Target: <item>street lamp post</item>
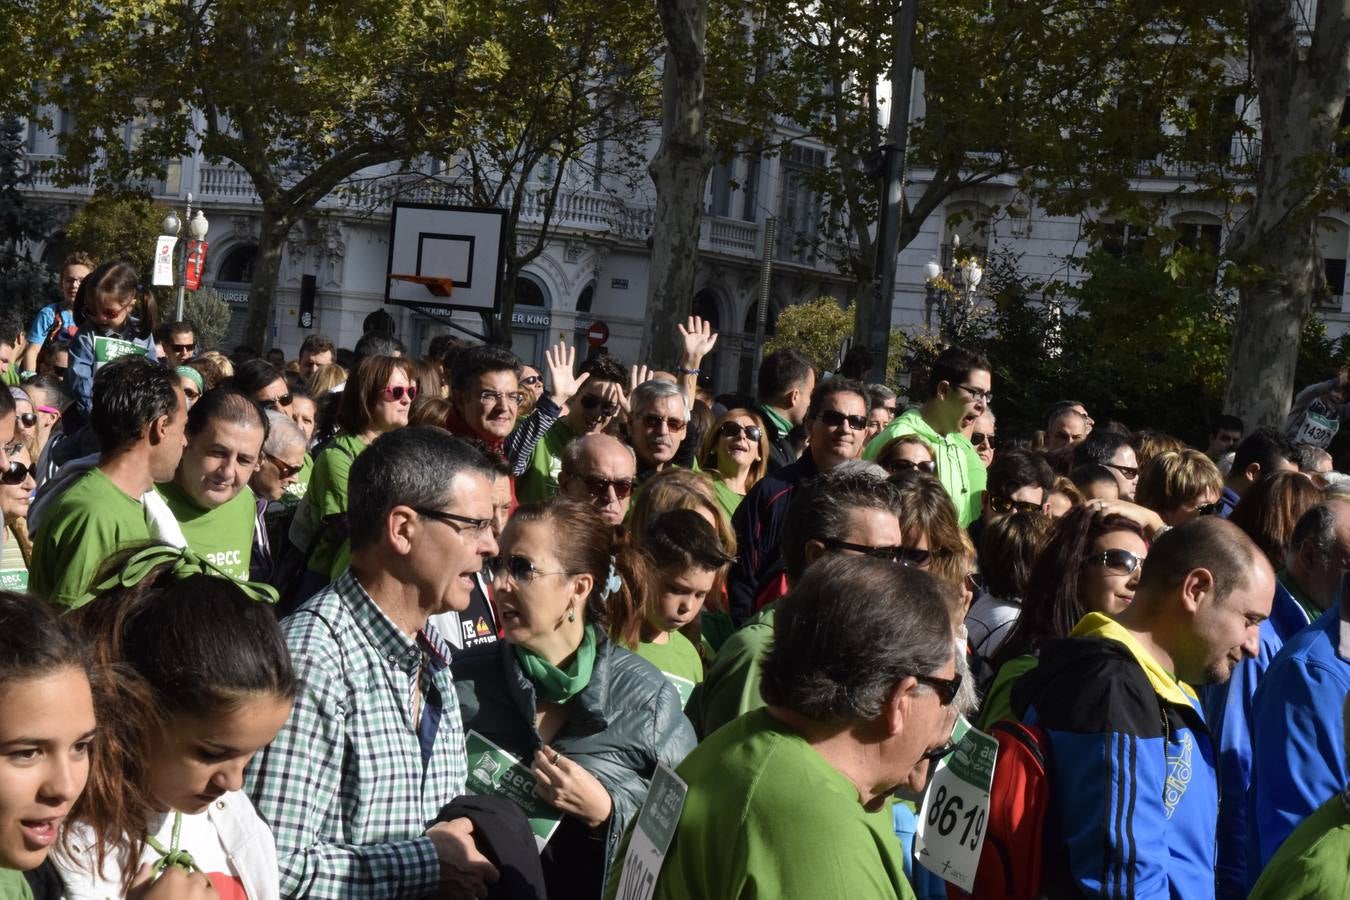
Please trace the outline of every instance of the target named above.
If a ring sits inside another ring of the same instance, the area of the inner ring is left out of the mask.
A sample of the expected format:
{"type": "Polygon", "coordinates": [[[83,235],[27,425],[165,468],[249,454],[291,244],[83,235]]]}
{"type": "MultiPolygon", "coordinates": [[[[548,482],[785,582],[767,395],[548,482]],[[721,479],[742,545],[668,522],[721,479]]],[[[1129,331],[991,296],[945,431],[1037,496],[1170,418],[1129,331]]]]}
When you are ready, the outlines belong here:
{"type": "MultiPolygon", "coordinates": [[[[183,321],[188,266],[195,245],[199,245],[205,238],[209,229],[209,223],[200,207],[194,212],[192,208],[192,193],[187,193],[184,214],[187,221],[188,233],[190,240],[184,247],[177,270],[176,311],[175,321],[183,321]]],[[[161,223],[164,234],[180,235],[182,225],[175,211],[171,210],[161,223]]]]}

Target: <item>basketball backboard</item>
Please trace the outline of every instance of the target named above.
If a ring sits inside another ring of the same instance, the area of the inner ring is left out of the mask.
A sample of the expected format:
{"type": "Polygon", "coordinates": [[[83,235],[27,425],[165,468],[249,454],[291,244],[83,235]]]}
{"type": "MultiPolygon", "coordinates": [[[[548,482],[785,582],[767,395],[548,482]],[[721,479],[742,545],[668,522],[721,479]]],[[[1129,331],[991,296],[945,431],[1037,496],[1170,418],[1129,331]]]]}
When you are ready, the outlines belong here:
{"type": "Polygon", "coordinates": [[[385,302],[424,309],[486,311],[499,311],[499,291],[504,264],[505,210],[395,202],[390,216],[389,258],[386,281],[385,302]]]}

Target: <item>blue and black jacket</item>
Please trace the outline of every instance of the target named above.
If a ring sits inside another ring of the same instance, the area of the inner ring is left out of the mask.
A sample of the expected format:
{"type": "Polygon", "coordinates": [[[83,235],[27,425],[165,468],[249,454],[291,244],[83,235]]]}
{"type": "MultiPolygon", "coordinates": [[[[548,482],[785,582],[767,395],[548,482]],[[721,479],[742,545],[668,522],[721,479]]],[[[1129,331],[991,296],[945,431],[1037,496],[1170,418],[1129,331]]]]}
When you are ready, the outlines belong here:
{"type": "Polygon", "coordinates": [[[1167,673],[1127,631],[1103,614],[1086,615],[1069,638],[1048,643],[1042,650],[1038,667],[1018,680],[1013,689],[1013,707],[1023,722],[1040,726],[1047,734],[1047,768],[1052,785],[1045,848],[1045,894],[1051,897],[1164,898],[1207,900],[1214,897],[1215,823],[1218,801],[1213,749],[1194,690],[1167,673]]]}
{"type": "Polygon", "coordinates": [[[762,478],[748,493],[732,517],[732,525],[737,541],[738,555],[728,574],[729,613],[738,628],[755,614],[758,593],[762,584],[782,571],[783,565],[781,554],[782,530],[791,498],[797,487],[817,474],[818,470],[811,454],[807,452],[797,461],[762,478]]]}

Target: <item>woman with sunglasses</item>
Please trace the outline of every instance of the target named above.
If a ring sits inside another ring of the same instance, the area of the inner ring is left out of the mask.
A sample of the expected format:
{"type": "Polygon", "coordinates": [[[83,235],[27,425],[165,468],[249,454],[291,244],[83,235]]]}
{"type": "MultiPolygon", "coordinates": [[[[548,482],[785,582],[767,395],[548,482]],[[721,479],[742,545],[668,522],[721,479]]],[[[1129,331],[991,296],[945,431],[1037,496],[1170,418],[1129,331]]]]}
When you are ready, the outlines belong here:
{"type": "Polygon", "coordinates": [[[1003,718],[1012,718],[1011,695],[1013,682],[1035,666],[1038,652],[1049,641],[1067,637],[1087,612],[1100,612],[1112,617],[1127,607],[1133,598],[1148,547],[1143,526],[1128,516],[1089,505],[1075,508],[1056,524],[1050,539],[1032,567],[1018,621],[988,665],[996,672],[981,711],[981,722],[986,725],[1003,718]]]}
{"type": "Polygon", "coordinates": [[[936,471],[935,458],[931,447],[925,440],[914,434],[907,434],[895,438],[884,445],[875,458],[875,462],[893,476],[913,471],[918,471],[932,476],[936,471]]]}
{"type": "Polygon", "coordinates": [[[1136,502],[1156,512],[1167,526],[1174,527],[1199,516],[1216,514],[1223,486],[1223,478],[1217,466],[1202,452],[1192,449],[1162,451],[1155,454],[1141,470],[1136,491],[1136,502]]]}
{"type": "Polygon", "coordinates": [[[505,639],[494,652],[459,655],[451,662],[469,751],[471,792],[487,740],[514,758],[512,781],[529,783],[542,804],[534,814],[547,820],[541,860],[550,897],[599,898],[622,833],[643,801],[657,763],[674,767],[696,743],[692,728],[683,714],[679,695],[656,668],[625,648],[636,644],[646,605],[648,572],[642,554],[588,505],[560,496],[544,504],[521,507],[509,521],[500,539],[493,593],[505,639]]]}
{"type": "Polygon", "coordinates": [[[746,495],[766,472],[769,458],[769,443],[762,421],[756,413],[744,408],[731,409],[719,417],[706,432],[698,456],[699,466],[712,477],[714,491],[718,501],[729,519],[746,495]]]}
{"type": "Polygon", "coordinates": [[[38,418],[34,404],[28,394],[21,387],[10,387],[9,391],[15,403],[15,440],[23,444],[29,451],[34,460],[40,451],[37,441],[38,418]]]}
{"type": "Polygon", "coordinates": [[[346,566],[349,556],[346,521],[348,478],[352,463],[379,435],[407,425],[410,406],[418,395],[409,361],[401,358],[371,355],[362,361],[338,399],[337,414],[338,433],[315,459],[305,499],[293,522],[290,537],[296,547],[309,548],[317,533],[318,539],[309,560],[307,577],[300,589],[301,599],[328,582],[346,566]]]}
{"type": "Polygon", "coordinates": [[[33,492],[36,486],[32,461],[28,448],[20,444],[11,446],[9,454],[10,466],[0,476],[0,511],[3,515],[4,526],[0,538],[0,590],[21,592],[27,589],[28,571],[32,553],[32,544],[28,531],[26,518],[33,492]]]}

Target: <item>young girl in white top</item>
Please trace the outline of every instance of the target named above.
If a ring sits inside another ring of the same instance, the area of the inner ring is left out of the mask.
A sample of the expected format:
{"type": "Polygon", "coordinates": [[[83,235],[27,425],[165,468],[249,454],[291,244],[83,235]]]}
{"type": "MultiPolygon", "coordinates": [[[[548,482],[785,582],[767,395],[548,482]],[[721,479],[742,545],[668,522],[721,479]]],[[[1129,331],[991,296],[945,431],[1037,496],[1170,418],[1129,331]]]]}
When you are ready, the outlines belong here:
{"type": "Polygon", "coordinates": [[[75,614],[94,651],[98,673],[107,680],[113,701],[100,734],[90,786],[72,815],[73,833],[56,860],[69,900],[121,898],[130,887],[176,869],[186,871],[194,885],[227,900],[276,900],[279,896],[276,850],[271,833],[241,789],[244,768],[256,751],[270,742],[288,717],[297,685],[286,646],[271,609],[259,599],[257,586],[239,584],[219,574],[191,552],[157,545],[114,558],[91,593],[96,597],[75,614]]]}

